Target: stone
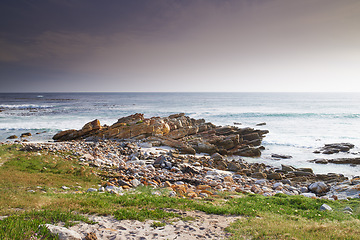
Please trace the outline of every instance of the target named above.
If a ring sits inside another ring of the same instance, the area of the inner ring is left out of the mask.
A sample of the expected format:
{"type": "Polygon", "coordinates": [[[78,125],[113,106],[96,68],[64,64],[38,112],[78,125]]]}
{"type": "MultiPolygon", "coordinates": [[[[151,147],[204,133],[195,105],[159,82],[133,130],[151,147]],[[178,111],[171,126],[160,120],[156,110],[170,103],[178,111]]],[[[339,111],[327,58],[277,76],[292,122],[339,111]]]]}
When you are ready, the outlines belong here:
{"type": "Polygon", "coordinates": [[[241,167],[240,163],[233,161],[231,162],[229,162],[227,166],[228,170],[231,171],[236,172],[240,170],[241,168],[241,167]]]}
{"type": "Polygon", "coordinates": [[[7,139],[17,139],[19,137],[15,135],[10,135],[12,136],[7,137],[7,139]]]}
{"type": "Polygon", "coordinates": [[[91,233],[87,233],[86,237],[85,235],[85,240],[97,240],[98,239],[96,233],[94,232],[89,232],[91,233]]]}
{"type": "Polygon", "coordinates": [[[274,154],[272,154],[271,157],[281,159],[289,159],[293,157],[289,155],[274,154]]]}
{"type": "Polygon", "coordinates": [[[256,126],[263,126],[267,124],[264,122],[256,124],[256,126]]]}
{"type": "Polygon", "coordinates": [[[330,189],[330,187],[323,182],[317,182],[310,184],[308,187],[309,190],[314,193],[319,194],[325,193],[329,191],[330,189]]]}
{"type": "Polygon", "coordinates": [[[299,195],[306,197],[312,198],[316,198],[316,194],[312,193],[302,193],[299,195]]]}
{"type": "Polygon", "coordinates": [[[87,192],[97,192],[97,189],[93,188],[89,188],[88,190],[87,188],[87,192]]]}
{"type": "Polygon", "coordinates": [[[252,174],[251,175],[252,178],[262,179],[266,179],[267,177],[268,176],[264,173],[260,172],[256,172],[252,174]]]}
{"type": "Polygon", "coordinates": [[[65,186],[60,187],[64,190],[69,190],[70,188],[66,186],[65,186]]]}
{"type": "Polygon", "coordinates": [[[344,208],[343,211],[347,211],[352,213],[353,211],[354,210],[350,207],[348,206],[344,208]]]}
{"type": "Polygon", "coordinates": [[[328,154],[332,154],[340,152],[349,152],[353,147],[354,149],[354,145],[350,143],[333,143],[331,144],[326,144],[319,150],[315,152],[317,153],[328,154]]]}
{"type": "Polygon", "coordinates": [[[139,181],[140,180],[134,179],[129,182],[133,185],[132,186],[136,188],[137,187],[142,183],[139,181]]]}
{"type": "Polygon", "coordinates": [[[289,165],[281,165],[283,171],[288,172],[296,171],[297,170],[293,167],[289,165]]]}
{"type": "Polygon", "coordinates": [[[45,225],[40,225],[46,227],[52,234],[57,235],[58,235],[59,240],[81,240],[82,238],[82,236],[78,233],[72,230],[66,229],[68,228],[53,225],[49,224],[43,224],[45,225]]]}
{"type": "Polygon", "coordinates": [[[328,164],[328,160],[326,159],[317,159],[313,160],[310,162],[314,162],[318,164],[328,164]]]}
{"type": "Polygon", "coordinates": [[[283,187],[283,183],[279,182],[276,183],[272,185],[274,186],[271,188],[275,189],[279,187],[283,187]]]}
{"type": "Polygon", "coordinates": [[[208,194],[203,192],[201,192],[200,194],[199,192],[199,197],[206,198],[208,197],[208,194]]]}
{"type": "Polygon", "coordinates": [[[174,191],[170,191],[168,195],[170,197],[176,197],[177,195],[178,194],[174,191]]]}
{"type": "Polygon", "coordinates": [[[321,211],[332,211],[332,209],[329,205],[325,204],[322,204],[319,209],[321,211]]]}
{"type": "Polygon", "coordinates": [[[267,174],[267,179],[272,180],[281,180],[283,179],[283,175],[280,173],[271,173],[267,174]]]}
{"type": "Polygon", "coordinates": [[[20,137],[22,138],[31,136],[33,135],[29,132],[25,133],[22,133],[20,137]]]}

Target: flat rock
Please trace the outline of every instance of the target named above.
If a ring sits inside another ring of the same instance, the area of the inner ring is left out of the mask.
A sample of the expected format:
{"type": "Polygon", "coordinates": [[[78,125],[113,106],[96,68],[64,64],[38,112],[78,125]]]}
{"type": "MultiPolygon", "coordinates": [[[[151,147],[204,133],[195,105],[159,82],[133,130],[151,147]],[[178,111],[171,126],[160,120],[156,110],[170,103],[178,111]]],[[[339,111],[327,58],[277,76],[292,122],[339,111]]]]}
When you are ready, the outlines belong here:
{"type": "Polygon", "coordinates": [[[78,233],[72,230],[70,230],[64,227],[61,227],[49,224],[46,224],[42,226],[44,226],[53,234],[57,234],[59,238],[59,240],[81,240],[82,238],[82,236],[78,233]]]}
{"type": "Polygon", "coordinates": [[[349,152],[353,147],[354,149],[354,144],[348,143],[334,143],[330,144],[326,144],[320,149],[315,151],[314,153],[331,154],[342,152],[349,152]]]}
{"type": "Polygon", "coordinates": [[[272,154],[271,157],[275,158],[284,159],[289,159],[293,157],[289,155],[276,154],[272,154]]]}
{"type": "Polygon", "coordinates": [[[329,205],[325,204],[322,204],[319,209],[321,211],[332,211],[332,209],[329,205]]]}

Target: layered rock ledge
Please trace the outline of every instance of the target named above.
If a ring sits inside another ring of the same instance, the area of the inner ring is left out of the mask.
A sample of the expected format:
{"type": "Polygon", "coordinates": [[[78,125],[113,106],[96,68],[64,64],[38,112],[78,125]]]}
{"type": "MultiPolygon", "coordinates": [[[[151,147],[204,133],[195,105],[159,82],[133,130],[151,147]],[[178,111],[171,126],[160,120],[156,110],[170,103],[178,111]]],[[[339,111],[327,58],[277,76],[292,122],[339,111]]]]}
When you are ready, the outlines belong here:
{"type": "Polygon", "coordinates": [[[201,153],[206,153],[210,154],[219,153],[223,155],[236,155],[248,157],[256,157],[261,155],[261,144],[263,137],[269,132],[266,130],[259,130],[251,128],[240,128],[233,126],[217,126],[202,119],[194,119],[187,116],[183,113],[171,115],[167,117],[158,117],[146,118],[140,112],[132,115],[118,119],[118,121],[110,126],[101,126],[100,121],[97,119],[84,125],[82,129],[78,130],[68,130],[57,133],[53,138],[56,141],[64,141],[85,139],[90,140],[108,139],[115,140],[131,139],[136,140],[143,140],[154,146],[164,145],[177,149],[182,153],[190,154],[201,153]]]}

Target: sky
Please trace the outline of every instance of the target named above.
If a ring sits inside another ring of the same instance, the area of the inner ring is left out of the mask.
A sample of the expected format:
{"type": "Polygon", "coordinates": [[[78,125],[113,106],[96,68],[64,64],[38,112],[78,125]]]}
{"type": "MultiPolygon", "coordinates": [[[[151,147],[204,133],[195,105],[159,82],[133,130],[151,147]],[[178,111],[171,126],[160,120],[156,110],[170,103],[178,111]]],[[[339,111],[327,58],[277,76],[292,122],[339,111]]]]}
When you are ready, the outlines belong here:
{"type": "Polygon", "coordinates": [[[170,0],[2,0],[0,4],[0,92],[130,92],[317,92],[331,91],[360,92],[360,0],[170,0]]]}

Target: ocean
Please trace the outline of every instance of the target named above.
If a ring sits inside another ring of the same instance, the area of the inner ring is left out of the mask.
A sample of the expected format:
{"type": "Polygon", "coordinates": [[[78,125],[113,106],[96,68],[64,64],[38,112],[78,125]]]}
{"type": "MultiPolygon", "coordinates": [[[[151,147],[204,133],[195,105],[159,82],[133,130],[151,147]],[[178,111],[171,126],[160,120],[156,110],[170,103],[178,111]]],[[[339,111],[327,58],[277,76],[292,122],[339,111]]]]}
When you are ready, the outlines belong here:
{"type": "Polygon", "coordinates": [[[167,116],[171,114],[182,112],[193,118],[202,118],[217,125],[234,125],[234,122],[242,124],[237,127],[250,127],[269,130],[269,134],[263,139],[263,145],[266,149],[260,158],[245,158],[251,162],[262,162],[274,166],[280,166],[286,164],[298,167],[310,167],[317,173],[342,173],[347,176],[360,176],[360,166],[338,165],[331,164],[323,165],[307,162],[319,158],[360,157],[360,128],[360,93],[0,93],[0,141],[4,142],[11,135],[20,135],[25,132],[31,132],[30,141],[49,141],[54,134],[61,130],[72,129],[79,129],[86,123],[98,118],[102,124],[112,125],[118,118],[137,113],[144,113],[145,117],[160,116],[167,116]],[[332,155],[315,154],[312,152],[326,143],[348,142],[356,145],[350,154],[341,153],[332,155]],[[291,155],[292,159],[275,160],[271,157],[271,153],[291,155]],[[255,126],[259,123],[267,123],[263,126],[255,126]]]}

